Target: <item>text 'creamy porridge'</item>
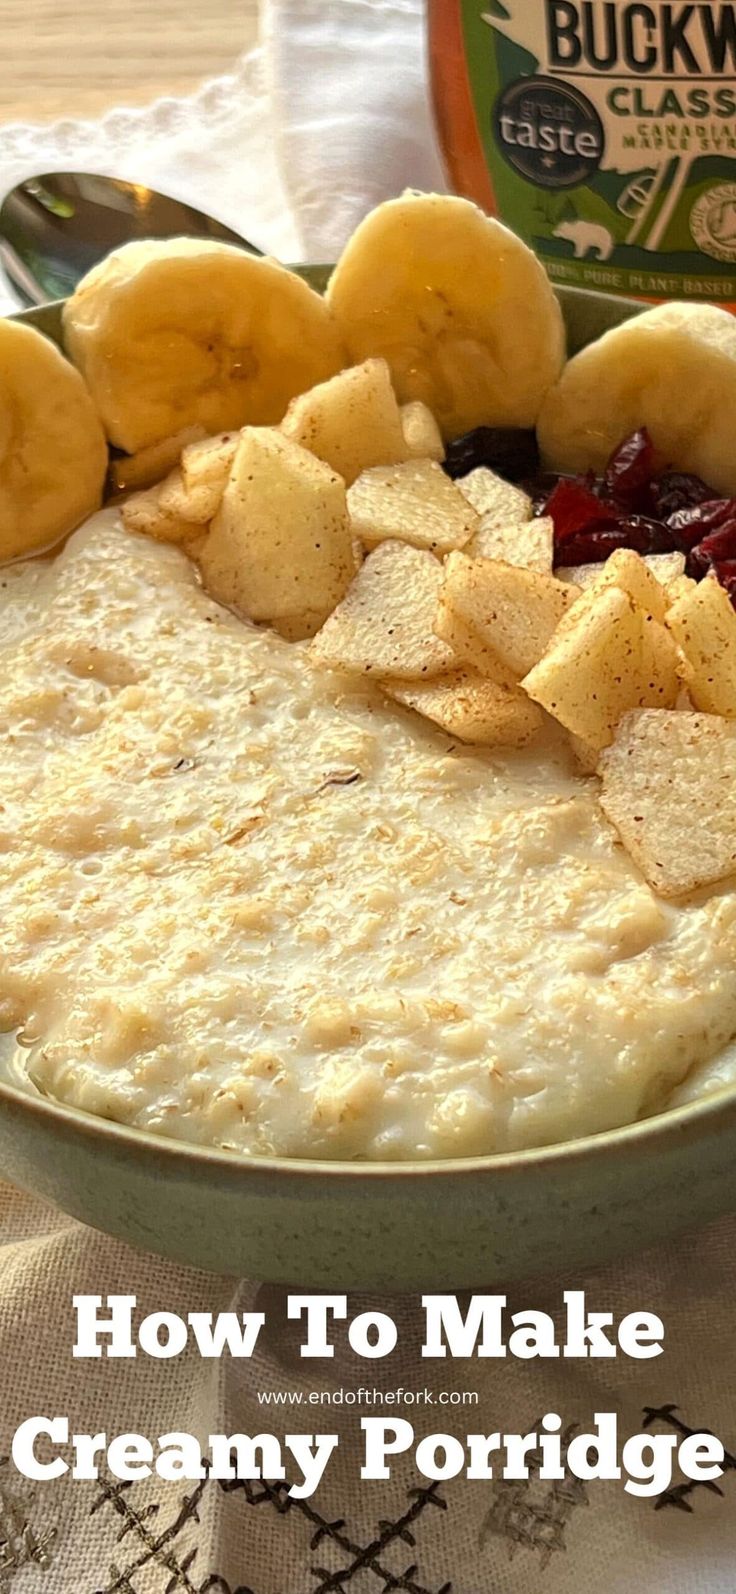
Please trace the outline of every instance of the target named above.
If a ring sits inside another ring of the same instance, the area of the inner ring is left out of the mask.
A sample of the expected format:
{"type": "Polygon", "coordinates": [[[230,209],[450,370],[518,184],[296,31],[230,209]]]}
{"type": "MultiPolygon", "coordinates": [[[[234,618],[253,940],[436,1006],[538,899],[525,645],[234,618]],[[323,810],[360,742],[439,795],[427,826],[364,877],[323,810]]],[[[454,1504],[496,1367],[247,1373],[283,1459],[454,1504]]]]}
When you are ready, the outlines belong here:
{"type": "Polygon", "coordinates": [[[235,618],[204,594],[194,567],[180,551],[126,532],[109,510],[78,532],[54,561],[18,565],[2,573],[1,701],[3,758],[0,998],[5,1029],[19,1029],[28,1076],[43,1093],[119,1121],[238,1151],[312,1157],[387,1158],[462,1155],[541,1144],[628,1122],[662,1105],[692,1066],[717,1055],[736,1030],[736,896],[722,885],[673,905],[645,884],[561,742],[527,751],[473,750],[384,698],[373,684],[313,667],[306,643],[290,643],[235,618]]]}

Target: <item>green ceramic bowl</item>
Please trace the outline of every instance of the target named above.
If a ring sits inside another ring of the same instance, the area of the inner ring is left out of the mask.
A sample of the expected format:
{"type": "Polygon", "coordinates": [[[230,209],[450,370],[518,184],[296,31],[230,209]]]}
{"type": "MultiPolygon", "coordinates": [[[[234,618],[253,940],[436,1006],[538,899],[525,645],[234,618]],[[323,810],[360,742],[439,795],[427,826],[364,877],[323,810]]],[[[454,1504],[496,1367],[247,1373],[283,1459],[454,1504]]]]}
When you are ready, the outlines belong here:
{"type": "MultiPolygon", "coordinates": [[[[0,1165],[2,1176],[87,1223],[138,1246],[211,1271],[299,1285],[338,1288],[415,1289],[490,1285],[519,1276],[591,1264],[638,1249],[736,1207],[736,1089],[628,1128],[541,1150],[457,1161],[380,1165],[253,1159],[178,1143],[109,1123],[0,1083],[0,1165]]],[[[573,350],[638,310],[638,305],[573,290],[559,291],[573,350]]],[[[58,340],[60,306],[52,305],[22,317],[58,340]]],[[[326,272],[314,267],[309,279],[321,287],[326,272]]]]}

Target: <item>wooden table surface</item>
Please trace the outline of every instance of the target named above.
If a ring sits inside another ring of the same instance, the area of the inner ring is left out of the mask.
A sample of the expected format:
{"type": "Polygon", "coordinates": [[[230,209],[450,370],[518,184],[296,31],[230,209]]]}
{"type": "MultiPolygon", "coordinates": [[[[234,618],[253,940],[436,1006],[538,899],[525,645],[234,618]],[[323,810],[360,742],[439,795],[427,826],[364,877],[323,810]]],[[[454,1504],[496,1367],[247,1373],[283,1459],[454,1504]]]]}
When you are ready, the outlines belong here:
{"type": "Polygon", "coordinates": [[[0,77],[0,121],[47,121],[62,117],[94,116],[115,105],[141,104],[163,93],[190,94],[202,80],[228,70],[239,53],[255,41],[259,0],[0,0],[0,39],[2,43],[2,73],[0,77]]]}

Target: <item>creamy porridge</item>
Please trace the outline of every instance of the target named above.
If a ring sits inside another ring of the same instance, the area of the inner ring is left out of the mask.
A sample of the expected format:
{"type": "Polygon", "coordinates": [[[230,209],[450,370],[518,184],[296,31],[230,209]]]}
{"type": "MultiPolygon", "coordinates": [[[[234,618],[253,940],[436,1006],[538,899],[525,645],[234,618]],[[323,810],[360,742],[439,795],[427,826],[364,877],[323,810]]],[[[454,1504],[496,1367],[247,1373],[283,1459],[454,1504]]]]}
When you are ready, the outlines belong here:
{"type": "Polygon", "coordinates": [[[18,1032],[27,1076],[42,1093],[121,1122],[239,1151],[313,1157],[421,1158],[534,1146],[629,1122],[663,1105],[694,1064],[716,1058],[736,1031],[736,894],[724,884],[673,905],[646,886],[560,740],[527,751],[476,750],[383,699],[377,687],[311,666],[306,647],[235,619],[203,593],[194,566],[176,549],[127,533],[109,510],[75,534],[57,559],[2,571],[3,866],[0,904],[2,1028],[18,1032]]]}
{"type": "Polygon", "coordinates": [[[61,350],[27,322],[0,319],[0,710],[4,776],[0,808],[0,1069],[26,1088],[109,1119],[245,1154],[370,1159],[450,1157],[539,1146],[632,1122],[670,1105],[731,1088],[736,1074],[736,484],[727,396],[736,394],[736,324],[725,311],[701,304],[650,308],[566,358],[563,310],[541,265],[519,239],[463,199],[410,193],[376,207],[347,242],[322,294],[302,274],[212,240],[136,240],[86,274],[62,309],[61,350]]]}

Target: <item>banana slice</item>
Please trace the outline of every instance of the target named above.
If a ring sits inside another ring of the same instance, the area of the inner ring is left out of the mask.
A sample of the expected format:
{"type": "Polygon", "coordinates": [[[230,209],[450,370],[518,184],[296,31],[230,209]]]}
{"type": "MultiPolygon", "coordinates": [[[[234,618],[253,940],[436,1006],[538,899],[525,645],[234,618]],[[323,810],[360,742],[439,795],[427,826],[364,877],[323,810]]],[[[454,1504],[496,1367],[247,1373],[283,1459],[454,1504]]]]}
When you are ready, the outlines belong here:
{"type": "Polygon", "coordinates": [[[528,427],[534,424],[545,392],[558,379],[564,358],[564,332],[560,309],[544,270],[527,246],[496,220],[488,219],[469,201],[455,197],[409,193],[380,205],[361,223],[346,246],[327,287],[327,297],[354,362],[376,354],[387,359],[400,403],[421,400],[433,411],[446,438],[452,438],[480,424],[528,427]]]}
{"type": "Polygon", "coordinates": [[[729,312],[714,306],[676,302],[658,306],[611,330],[573,357],[544,401],[537,426],[540,445],[545,461],[556,471],[600,470],[617,444],[638,426],[647,426],[663,463],[700,475],[720,494],[736,494],[736,456],[733,415],[736,408],[736,320],[729,312]]]}
{"type": "Polygon", "coordinates": [[[108,458],[103,430],[83,380],[51,341],[34,329],[10,320],[0,320],[0,560],[7,560],[55,543],[101,505],[108,458]]]}
{"type": "Polygon", "coordinates": [[[108,435],[115,444],[131,454],[189,425],[200,424],[209,432],[280,421],[291,398],[336,373],[345,363],[339,336],[326,302],[295,274],[273,260],[257,258],[222,242],[181,239],[131,242],[111,255],[84,278],[64,309],[65,346],[87,381],[108,435]]]}

